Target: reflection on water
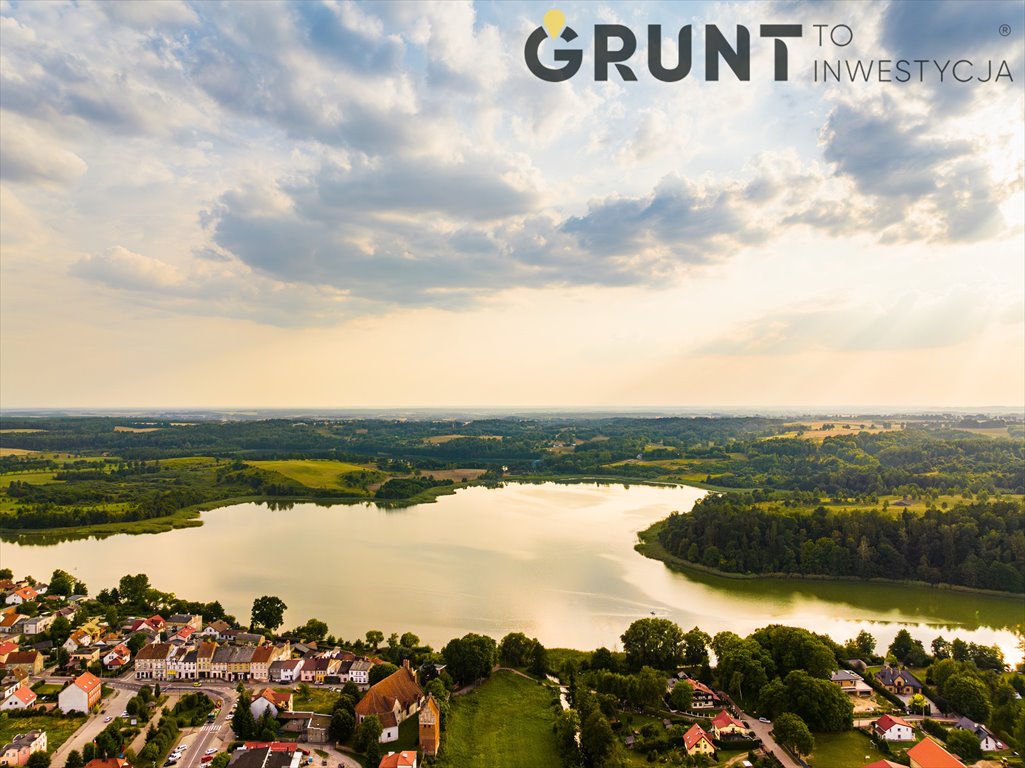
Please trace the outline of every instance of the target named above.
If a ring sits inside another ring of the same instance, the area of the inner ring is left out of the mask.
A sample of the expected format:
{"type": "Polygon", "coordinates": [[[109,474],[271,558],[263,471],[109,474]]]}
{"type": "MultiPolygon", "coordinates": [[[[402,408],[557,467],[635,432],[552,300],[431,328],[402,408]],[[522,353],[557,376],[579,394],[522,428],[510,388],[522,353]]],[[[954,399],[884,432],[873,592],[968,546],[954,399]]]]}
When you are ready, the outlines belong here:
{"type": "Polygon", "coordinates": [[[547,646],[613,647],[631,620],[650,615],[670,617],[686,628],[697,625],[712,633],[726,629],[744,634],[773,621],[804,626],[842,640],[867,627],[886,646],[901,625],[926,642],[942,632],[977,642],[998,643],[1010,660],[1017,654],[1009,627],[1023,620],[1023,604],[1018,600],[888,584],[731,579],[676,572],[633,551],[636,533],[674,510],[688,510],[704,492],[695,488],[545,484],[463,489],[432,504],[390,510],[369,504],[324,507],[305,503],[289,507],[243,504],[203,513],[203,525],[154,535],[120,535],[40,546],[0,543],[0,560],[18,573],[46,577],[57,566],[71,571],[94,591],[111,586],[125,573],[147,572],[155,587],[197,600],[218,600],[244,621],[255,596],[274,593],[286,601],[288,627],[317,615],[342,637],[361,636],[366,630],[413,631],[435,646],[471,630],[499,636],[514,629],[538,636],[547,646]]]}

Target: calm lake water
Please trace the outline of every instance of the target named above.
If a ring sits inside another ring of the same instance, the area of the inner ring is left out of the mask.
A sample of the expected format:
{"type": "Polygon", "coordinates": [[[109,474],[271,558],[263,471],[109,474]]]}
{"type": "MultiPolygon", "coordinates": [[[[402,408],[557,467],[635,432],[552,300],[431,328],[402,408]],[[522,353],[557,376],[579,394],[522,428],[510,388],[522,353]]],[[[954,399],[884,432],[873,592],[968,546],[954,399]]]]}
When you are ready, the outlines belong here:
{"type": "Polygon", "coordinates": [[[825,632],[841,642],[866,627],[884,648],[902,625],[927,644],[937,634],[1000,646],[1009,660],[1019,659],[1010,627],[1025,618],[1023,601],[896,585],[763,580],[734,580],[676,572],[633,551],[637,532],[674,510],[687,511],[705,491],[684,487],[546,484],[464,489],[430,504],[390,510],[367,504],[324,507],[301,503],[288,510],[246,503],[202,513],[203,526],[150,535],[122,535],[43,546],[0,543],[0,562],[17,573],[46,578],[56,566],[71,571],[95,592],[114,585],[126,573],[148,572],[154,587],[196,600],[220,600],[229,612],[246,621],[254,596],[278,594],[287,604],[286,627],[297,626],[313,616],[326,620],[334,634],[352,639],[369,629],[413,631],[435,647],[470,630],[500,637],[508,631],[523,631],[551,647],[618,648],[620,635],[633,619],[655,615],[671,618],[685,628],[697,625],[710,633],[728,629],[743,635],[769,623],[785,623],[825,632]]]}

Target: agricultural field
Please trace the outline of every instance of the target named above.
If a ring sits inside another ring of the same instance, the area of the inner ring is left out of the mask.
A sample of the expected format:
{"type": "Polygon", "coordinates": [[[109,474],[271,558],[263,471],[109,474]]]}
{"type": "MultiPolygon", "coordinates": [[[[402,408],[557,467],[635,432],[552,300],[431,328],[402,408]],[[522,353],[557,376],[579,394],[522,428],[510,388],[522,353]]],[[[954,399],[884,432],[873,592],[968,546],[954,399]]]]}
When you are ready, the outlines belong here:
{"type": "Polygon", "coordinates": [[[455,469],[425,470],[422,472],[423,476],[431,477],[437,480],[452,480],[453,482],[460,483],[475,480],[485,474],[487,470],[475,468],[458,468],[455,469]]]}
{"type": "Polygon", "coordinates": [[[373,485],[380,485],[388,476],[371,465],[361,465],[335,460],[301,459],[286,460],[255,461],[247,462],[251,466],[271,472],[275,472],[310,488],[331,490],[336,489],[350,492],[365,492],[373,485]]]}
{"type": "Polygon", "coordinates": [[[503,440],[503,435],[473,435],[451,434],[445,435],[437,435],[424,438],[425,443],[431,445],[438,445],[458,439],[496,440],[503,440]]]}
{"type": "Polygon", "coordinates": [[[868,419],[835,419],[827,421],[814,421],[786,424],[787,431],[779,435],[779,437],[795,437],[816,442],[823,442],[827,437],[864,432],[871,434],[902,430],[904,425],[899,423],[876,421],[868,419]]]}
{"type": "Polygon", "coordinates": [[[495,768],[558,768],[562,765],[552,729],[557,695],[551,689],[509,672],[497,672],[479,689],[465,696],[453,697],[447,729],[443,734],[442,750],[436,765],[454,767],[485,765],[495,768]]]}
{"type": "Polygon", "coordinates": [[[36,451],[25,449],[6,447],[0,446],[0,457],[7,456],[26,456],[35,454],[36,451]]]}

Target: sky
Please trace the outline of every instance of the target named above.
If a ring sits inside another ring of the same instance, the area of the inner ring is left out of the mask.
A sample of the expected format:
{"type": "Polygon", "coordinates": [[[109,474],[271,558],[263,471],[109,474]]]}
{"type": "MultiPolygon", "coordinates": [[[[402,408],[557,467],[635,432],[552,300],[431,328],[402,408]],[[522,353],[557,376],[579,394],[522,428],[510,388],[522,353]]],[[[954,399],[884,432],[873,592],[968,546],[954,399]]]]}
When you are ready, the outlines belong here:
{"type": "Polygon", "coordinates": [[[1025,397],[1025,2],[887,3],[356,3],[4,2],[0,2],[0,407],[389,407],[862,406],[866,407],[1023,406],[1025,397]],[[558,84],[537,79],[524,62],[524,43],[552,6],[562,11],[577,40],[544,40],[541,59],[552,67],[555,49],[580,48],[584,64],[575,76],[558,84]],[[633,81],[594,79],[594,25],[624,24],[637,34],[633,81]],[[714,23],[732,43],[738,23],[751,29],[751,79],[741,83],[724,64],[719,81],[705,80],[705,25],[714,23]],[[813,67],[824,59],[836,68],[860,60],[928,59],[910,82],[814,82],[813,67]],[[680,82],[662,83],[646,69],[649,24],[659,24],[665,65],[676,62],[680,27],[693,25],[693,71],[680,82]],[[788,41],[789,80],[773,81],[773,42],[757,32],[766,23],[803,24],[803,37],[788,41]],[[970,61],[958,71],[985,79],[1005,61],[1009,78],[941,82],[933,61],[970,61]],[[847,25],[850,44],[818,43],[816,24],[847,25]]]}

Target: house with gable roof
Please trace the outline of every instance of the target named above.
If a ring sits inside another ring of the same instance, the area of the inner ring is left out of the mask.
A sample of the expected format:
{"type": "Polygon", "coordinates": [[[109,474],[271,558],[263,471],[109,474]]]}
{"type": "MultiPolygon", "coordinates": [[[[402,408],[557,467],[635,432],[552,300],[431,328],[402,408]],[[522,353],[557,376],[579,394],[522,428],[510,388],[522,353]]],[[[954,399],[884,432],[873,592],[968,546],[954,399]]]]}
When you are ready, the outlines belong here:
{"type": "Polygon", "coordinates": [[[966,768],[960,760],[949,752],[930,736],[926,736],[923,740],[909,749],[906,754],[909,759],[911,768],[966,768]]]}
{"type": "Polygon", "coordinates": [[[399,725],[409,717],[418,712],[424,697],[423,692],[416,680],[407,658],[397,671],[370,687],[355,709],[357,724],[372,715],[377,715],[383,728],[379,741],[385,743],[398,740],[399,725]]]}
{"type": "Polygon", "coordinates": [[[73,711],[87,713],[101,700],[101,682],[99,678],[88,672],[83,672],[58,694],[58,705],[62,712],[67,713],[73,711]]]}
{"type": "Polygon", "coordinates": [[[715,752],[715,746],[710,736],[695,722],[683,736],[685,750],[688,755],[694,755],[698,754],[710,756],[714,756],[715,752]]]}
{"type": "Polygon", "coordinates": [[[873,724],[873,732],[885,741],[913,741],[915,737],[913,727],[910,723],[899,717],[890,714],[886,714],[876,720],[873,724]]]}
{"type": "Polygon", "coordinates": [[[889,666],[885,666],[875,674],[877,680],[884,688],[892,693],[900,695],[912,695],[922,692],[922,685],[912,674],[905,669],[899,669],[889,666]]]}
{"type": "Polygon", "coordinates": [[[22,684],[17,686],[14,691],[0,702],[0,711],[27,709],[35,705],[38,696],[26,685],[22,684]]]}
{"type": "Polygon", "coordinates": [[[961,717],[953,726],[954,729],[970,731],[980,740],[980,747],[983,752],[989,752],[1000,751],[1008,748],[1008,746],[991,733],[984,725],[975,722],[965,717],[961,717]]]}

